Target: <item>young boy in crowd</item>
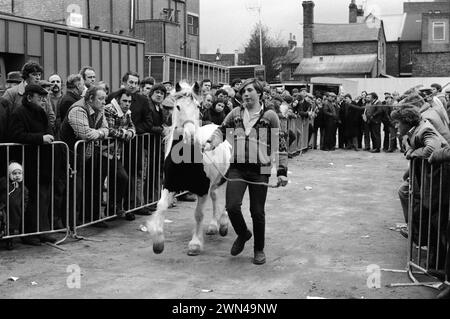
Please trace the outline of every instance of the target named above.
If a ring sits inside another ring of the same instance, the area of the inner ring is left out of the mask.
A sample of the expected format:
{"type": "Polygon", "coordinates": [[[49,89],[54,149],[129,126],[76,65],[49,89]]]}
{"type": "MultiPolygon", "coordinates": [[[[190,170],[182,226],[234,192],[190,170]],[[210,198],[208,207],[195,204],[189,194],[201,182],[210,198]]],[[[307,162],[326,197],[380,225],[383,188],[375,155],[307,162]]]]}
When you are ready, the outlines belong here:
{"type": "MultiPolygon", "coordinates": [[[[23,184],[23,169],[20,164],[13,162],[8,166],[8,176],[0,179],[0,237],[18,235],[20,232],[22,221],[22,197],[24,200],[24,209],[26,209],[28,197],[28,190],[23,184]],[[9,206],[9,215],[8,217],[7,210],[9,206]]],[[[6,240],[7,250],[13,250],[12,240],[6,240]]]]}

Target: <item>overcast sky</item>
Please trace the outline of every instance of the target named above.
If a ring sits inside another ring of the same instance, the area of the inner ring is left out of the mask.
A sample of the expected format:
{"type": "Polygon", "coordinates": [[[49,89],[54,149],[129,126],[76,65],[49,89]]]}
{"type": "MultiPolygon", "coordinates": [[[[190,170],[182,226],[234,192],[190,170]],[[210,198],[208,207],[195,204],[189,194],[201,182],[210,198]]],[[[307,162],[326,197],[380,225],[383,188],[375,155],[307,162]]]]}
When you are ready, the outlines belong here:
{"type": "MultiPolygon", "coordinates": [[[[256,11],[249,8],[258,6],[259,0],[200,0],[200,39],[201,53],[215,53],[218,47],[224,53],[233,53],[236,49],[241,51],[248,40],[251,32],[258,20],[258,15],[256,11]]],[[[300,46],[303,42],[301,33],[303,18],[302,0],[260,0],[262,9],[262,22],[269,27],[270,34],[279,38],[287,44],[290,32],[295,35],[300,46]]],[[[323,23],[348,23],[349,7],[351,0],[315,0],[315,21],[323,23]]],[[[366,12],[376,12],[382,14],[402,14],[404,0],[356,0],[357,5],[366,5],[366,12]]]]}

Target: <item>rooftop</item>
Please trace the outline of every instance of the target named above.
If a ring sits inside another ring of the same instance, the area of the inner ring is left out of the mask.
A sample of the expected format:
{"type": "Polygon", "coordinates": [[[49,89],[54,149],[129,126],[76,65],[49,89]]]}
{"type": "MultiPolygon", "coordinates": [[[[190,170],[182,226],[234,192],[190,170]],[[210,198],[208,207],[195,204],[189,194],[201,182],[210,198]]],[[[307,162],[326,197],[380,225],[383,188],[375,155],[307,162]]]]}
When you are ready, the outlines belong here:
{"type": "Polygon", "coordinates": [[[347,42],[376,41],[378,41],[379,32],[381,24],[360,23],[342,24],[319,24],[315,23],[314,26],[314,43],[324,43],[347,42]]]}
{"type": "Polygon", "coordinates": [[[375,54],[361,54],[359,55],[349,55],[327,56],[316,56],[307,59],[303,59],[294,74],[299,75],[311,75],[334,74],[360,74],[371,73],[376,63],[377,55],[375,54]]]}

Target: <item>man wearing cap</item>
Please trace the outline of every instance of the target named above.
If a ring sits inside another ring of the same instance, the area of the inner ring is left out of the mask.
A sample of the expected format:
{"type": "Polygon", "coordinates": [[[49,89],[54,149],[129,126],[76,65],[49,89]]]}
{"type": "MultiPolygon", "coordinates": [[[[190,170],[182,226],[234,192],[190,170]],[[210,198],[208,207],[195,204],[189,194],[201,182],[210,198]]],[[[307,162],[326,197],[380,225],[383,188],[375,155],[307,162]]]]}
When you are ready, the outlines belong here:
{"type": "Polygon", "coordinates": [[[43,72],[43,68],[39,64],[35,62],[27,62],[23,67],[21,72],[23,81],[16,86],[9,89],[4,93],[3,97],[9,101],[12,105],[12,109],[22,106],[22,98],[24,94],[26,86],[30,84],[39,84],[43,72]]]}
{"type": "MultiPolygon", "coordinates": [[[[10,119],[9,128],[12,142],[16,143],[30,145],[25,148],[25,184],[29,191],[29,202],[24,216],[25,232],[32,233],[49,231],[51,228],[48,215],[49,209],[51,191],[50,190],[52,171],[52,151],[49,145],[55,141],[50,128],[48,118],[43,106],[47,92],[41,86],[34,84],[28,84],[24,89],[22,105],[13,110],[10,119]]],[[[33,245],[40,245],[40,242],[56,242],[54,238],[48,235],[42,235],[37,237],[33,236],[29,237],[24,237],[22,241],[26,244],[33,245]]],[[[17,162],[22,162],[18,157],[17,162]]]]}
{"type": "Polygon", "coordinates": [[[22,79],[20,71],[14,71],[8,73],[6,83],[6,87],[7,89],[12,88],[18,85],[22,82],[22,79]]]}

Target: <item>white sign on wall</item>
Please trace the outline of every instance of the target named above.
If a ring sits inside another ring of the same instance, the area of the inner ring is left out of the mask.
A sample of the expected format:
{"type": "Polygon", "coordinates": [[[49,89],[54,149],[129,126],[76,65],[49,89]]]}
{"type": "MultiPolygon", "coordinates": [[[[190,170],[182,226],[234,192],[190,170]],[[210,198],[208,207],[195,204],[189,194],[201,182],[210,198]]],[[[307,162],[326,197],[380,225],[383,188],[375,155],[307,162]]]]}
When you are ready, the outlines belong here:
{"type": "Polygon", "coordinates": [[[81,14],[75,13],[70,13],[68,18],[67,21],[67,25],[70,26],[80,28],[84,27],[83,26],[83,17],[81,14]]]}
{"type": "Polygon", "coordinates": [[[75,4],[72,4],[68,6],[66,11],[70,14],[69,15],[67,19],[67,25],[73,27],[82,28],[83,26],[83,16],[81,13],[81,7],[75,4]]]}

